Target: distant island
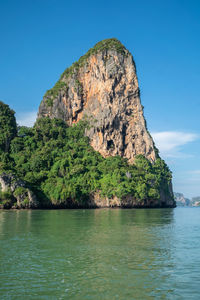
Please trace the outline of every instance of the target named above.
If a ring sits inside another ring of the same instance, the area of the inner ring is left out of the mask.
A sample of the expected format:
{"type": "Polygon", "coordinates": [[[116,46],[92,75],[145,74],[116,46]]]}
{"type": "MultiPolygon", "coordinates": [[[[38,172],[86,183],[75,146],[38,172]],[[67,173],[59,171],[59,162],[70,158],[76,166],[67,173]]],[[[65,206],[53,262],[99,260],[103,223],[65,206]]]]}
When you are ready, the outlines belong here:
{"type": "Polygon", "coordinates": [[[47,91],[40,105],[37,120],[33,128],[17,126],[13,110],[6,103],[0,102],[0,208],[62,208],[125,207],[145,208],[150,207],[176,207],[172,187],[172,174],[165,162],[160,158],[159,153],[148,130],[143,114],[143,108],[141,104],[135,63],[131,54],[118,40],[113,38],[101,41],[64,72],[53,88],[47,91]]]}
{"type": "Polygon", "coordinates": [[[174,195],[177,206],[193,207],[197,207],[200,206],[200,196],[194,197],[191,199],[186,198],[182,193],[178,193],[174,192],[174,195]]]}

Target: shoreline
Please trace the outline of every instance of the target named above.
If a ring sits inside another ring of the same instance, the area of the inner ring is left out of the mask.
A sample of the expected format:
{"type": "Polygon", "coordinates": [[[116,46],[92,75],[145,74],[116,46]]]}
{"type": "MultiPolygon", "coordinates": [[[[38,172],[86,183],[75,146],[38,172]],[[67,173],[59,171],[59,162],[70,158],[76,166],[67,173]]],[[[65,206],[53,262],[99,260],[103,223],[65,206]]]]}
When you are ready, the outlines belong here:
{"type": "Polygon", "coordinates": [[[46,207],[28,208],[27,207],[21,208],[0,208],[0,210],[10,210],[14,211],[29,210],[66,210],[83,209],[87,210],[96,209],[94,210],[103,209],[114,209],[112,210],[119,209],[123,210],[126,209],[138,209],[136,210],[145,209],[173,209],[179,206],[176,205],[174,206],[131,206],[133,207],[127,206],[107,206],[97,207],[93,206],[89,207],[82,206],[64,207],[46,207]]]}

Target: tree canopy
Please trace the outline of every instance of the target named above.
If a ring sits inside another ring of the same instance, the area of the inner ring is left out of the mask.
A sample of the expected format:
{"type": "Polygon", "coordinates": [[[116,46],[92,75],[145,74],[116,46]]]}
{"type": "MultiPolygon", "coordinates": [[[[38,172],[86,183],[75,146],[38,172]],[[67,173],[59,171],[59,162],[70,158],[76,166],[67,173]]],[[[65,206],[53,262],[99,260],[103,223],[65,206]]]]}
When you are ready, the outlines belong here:
{"type": "Polygon", "coordinates": [[[168,192],[168,186],[171,181],[171,173],[164,161],[159,158],[152,165],[142,154],[136,157],[134,165],[129,165],[126,159],[119,156],[104,158],[90,146],[88,137],[84,135],[85,129],[88,125],[86,121],[80,121],[75,125],[68,127],[62,120],[46,118],[38,119],[33,128],[23,127],[16,127],[16,123],[13,111],[6,105],[0,102],[0,123],[1,127],[0,140],[0,172],[7,171],[14,173],[20,178],[26,181],[28,185],[34,190],[38,197],[42,206],[54,205],[59,206],[64,206],[68,203],[72,203],[86,206],[90,194],[97,191],[104,197],[113,198],[115,195],[121,199],[129,195],[135,198],[138,202],[148,199],[159,199],[160,195],[160,190],[164,187],[168,192]]]}
{"type": "Polygon", "coordinates": [[[9,108],[9,106],[0,101],[0,151],[3,152],[8,152],[11,140],[16,136],[17,132],[17,127],[16,123],[15,116],[14,117],[15,112],[9,108]]]}

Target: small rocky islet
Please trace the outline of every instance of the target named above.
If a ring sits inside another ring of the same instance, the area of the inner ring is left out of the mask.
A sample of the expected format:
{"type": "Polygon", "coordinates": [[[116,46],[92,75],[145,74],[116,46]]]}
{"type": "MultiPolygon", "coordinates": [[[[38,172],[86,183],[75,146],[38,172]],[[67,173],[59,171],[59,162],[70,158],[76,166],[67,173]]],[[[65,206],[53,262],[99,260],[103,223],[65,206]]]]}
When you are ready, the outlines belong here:
{"type": "Polygon", "coordinates": [[[147,128],[141,103],[135,63],[131,54],[118,40],[113,38],[99,42],[75,63],[64,71],[60,78],[53,88],[47,91],[40,105],[36,122],[33,128],[17,126],[14,111],[1,101],[0,104],[0,208],[62,208],[123,207],[175,207],[172,185],[172,174],[164,161],[160,158],[159,153],[147,128]]]}

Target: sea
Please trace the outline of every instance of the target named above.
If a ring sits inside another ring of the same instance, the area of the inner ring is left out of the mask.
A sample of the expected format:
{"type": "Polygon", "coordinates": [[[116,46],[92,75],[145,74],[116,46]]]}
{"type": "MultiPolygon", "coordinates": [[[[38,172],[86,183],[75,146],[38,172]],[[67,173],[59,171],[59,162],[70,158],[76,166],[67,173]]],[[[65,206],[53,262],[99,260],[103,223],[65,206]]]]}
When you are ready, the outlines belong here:
{"type": "Polygon", "coordinates": [[[134,299],[200,299],[200,207],[191,208],[179,207],[172,209],[93,209],[49,210],[0,210],[0,299],[65,299],[96,300],[101,299],[106,300],[121,299],[125,300],[134,299]]]}

